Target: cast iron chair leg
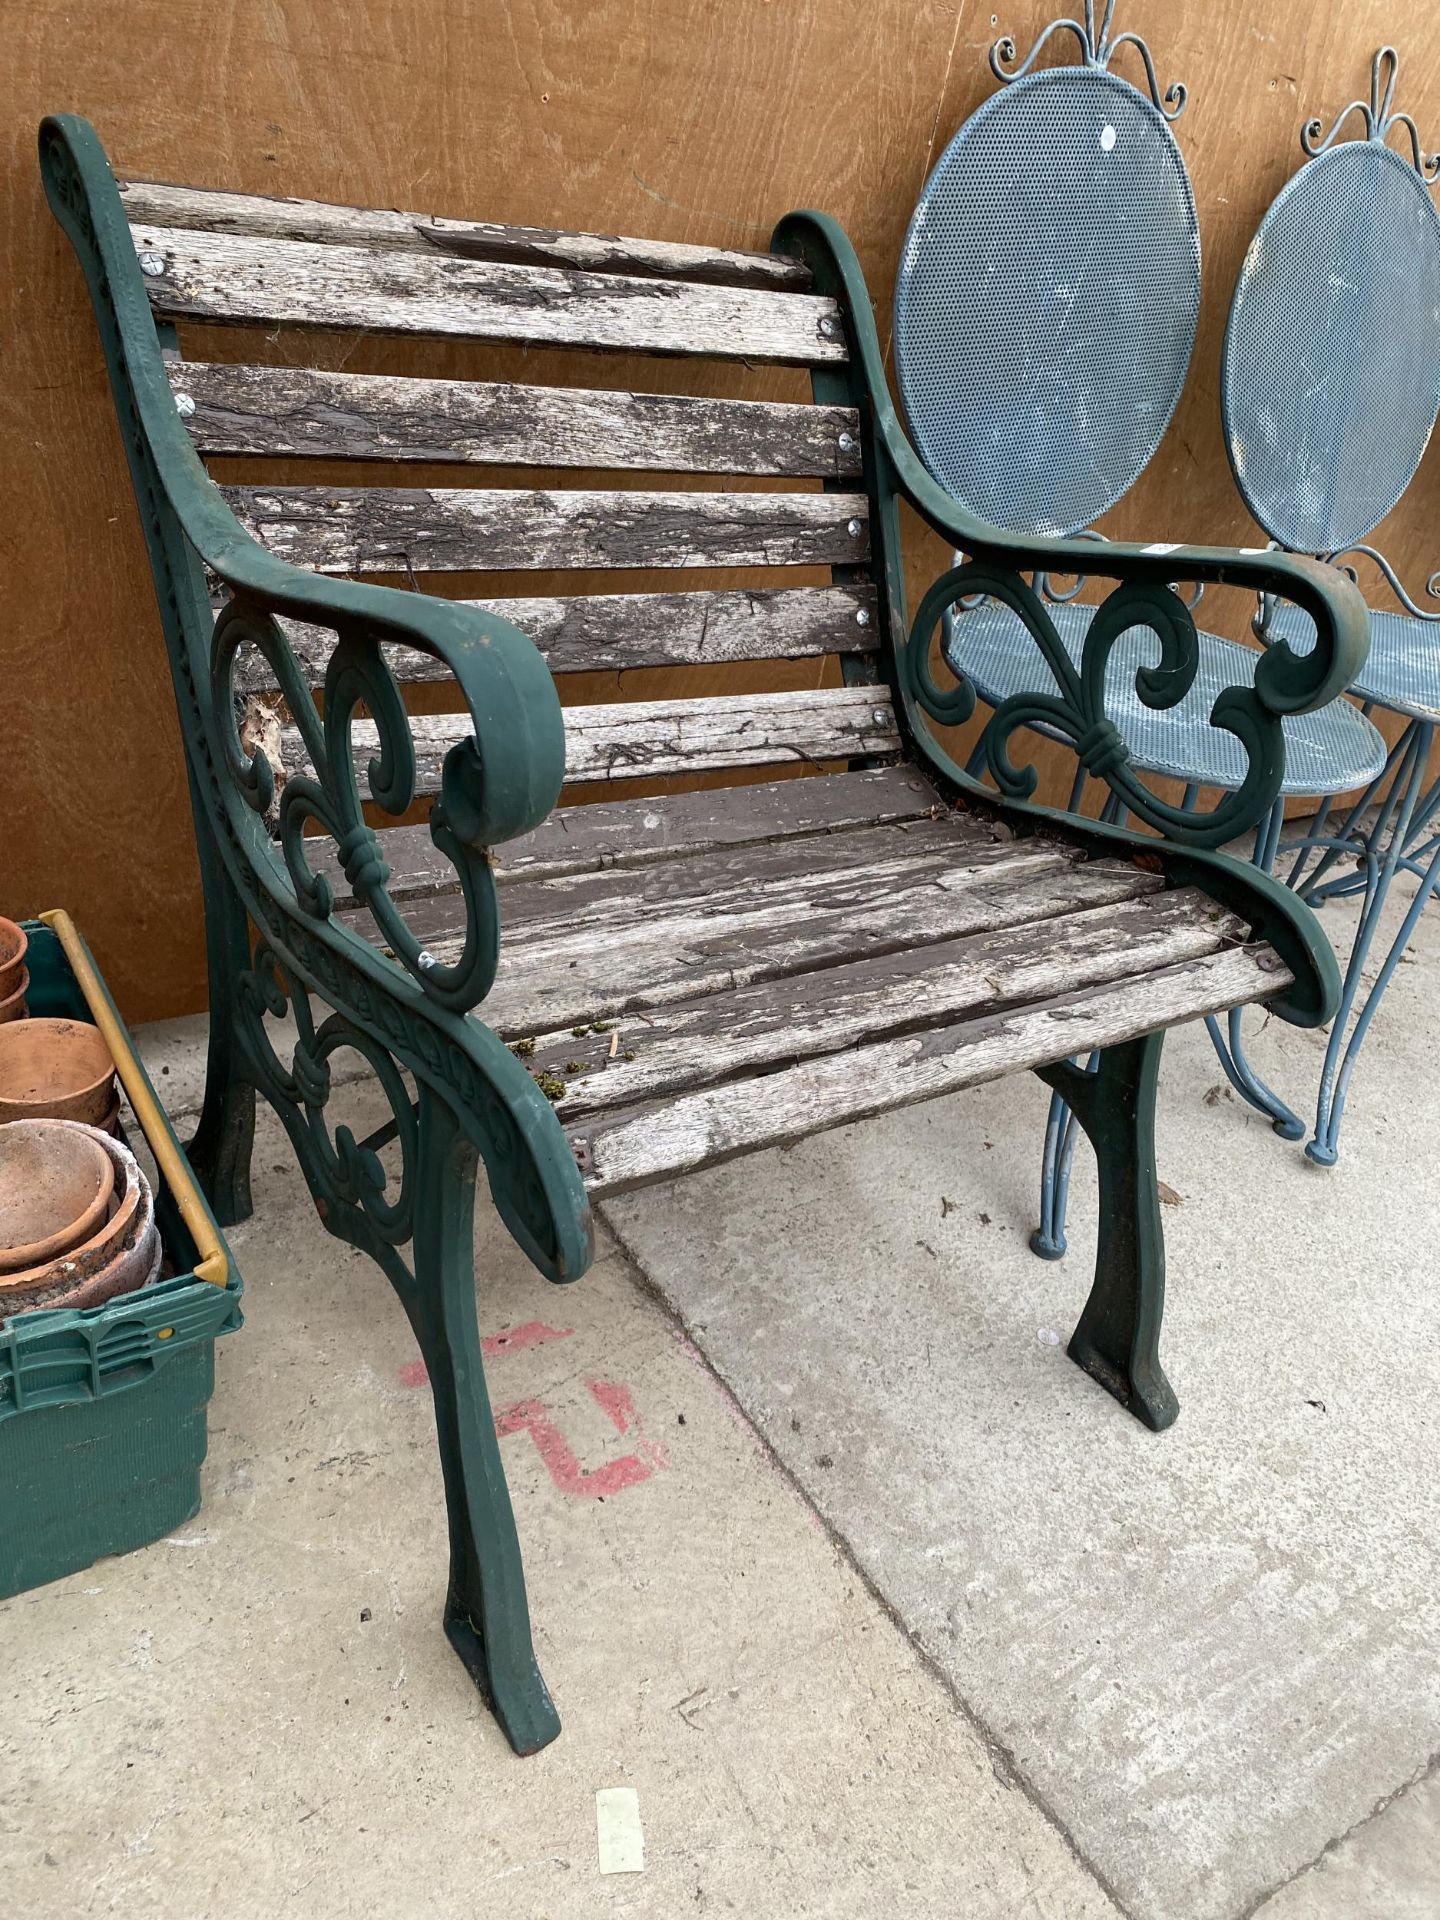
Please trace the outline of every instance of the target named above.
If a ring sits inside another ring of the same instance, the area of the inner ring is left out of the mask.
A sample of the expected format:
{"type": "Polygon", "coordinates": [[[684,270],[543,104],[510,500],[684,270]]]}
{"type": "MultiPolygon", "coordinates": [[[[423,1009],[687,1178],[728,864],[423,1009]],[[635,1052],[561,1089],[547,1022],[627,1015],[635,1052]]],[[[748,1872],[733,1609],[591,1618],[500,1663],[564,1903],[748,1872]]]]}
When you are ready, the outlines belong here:
{"type": "Polygon", "coordinates": [[[555,1739],[561,1726],[533,1651],[521,1553],[485,1385],[476,1316],[473,1230],[476,1151],[444,1104],[423,1088],[420,1100],[413,1291],[405,1302],[431,1381],[449,1519],[451,1564],[444,1618],[445,1632],[477,1686],[487,1698],[516,1753],[533,1753],[555,1739]]]}
{"type": "Polygon", "coordinates": [[[1163,1033],[1156,1033],[1101,1051],[1091,1072],[1065,1062],[1038,1070],[1043,1079],[1066,1098],[1095,1148],[1099,1180],[1099,1231],[1094,1285],[1068,1346],[1069,1356],[1153,1431],[1164,1430],[1178,1417],[1178,1402],[1161,1366],[1158,1351],[1164,1299],[1164,1249],[1154,1145],[1154,1112],[1163,1033]]]}
{"type": "MultiPolygon", "coordinates": [[[[200,1120],[185,1153],[222,1229],[247,1220],[253,1211],[250,1182],[256,1107],[255,1087],[241,1075],[241,1051],[236,1028],[237,982],[250,966],[249,927],[245,913],[220,871],[214,848],[201,842],[201,860],[207,946],[207,969],[210,1013],[205,1089],[200,1120]]],[[[197,802],[194,813],[198,824],[205,816],[197,802]]]]}

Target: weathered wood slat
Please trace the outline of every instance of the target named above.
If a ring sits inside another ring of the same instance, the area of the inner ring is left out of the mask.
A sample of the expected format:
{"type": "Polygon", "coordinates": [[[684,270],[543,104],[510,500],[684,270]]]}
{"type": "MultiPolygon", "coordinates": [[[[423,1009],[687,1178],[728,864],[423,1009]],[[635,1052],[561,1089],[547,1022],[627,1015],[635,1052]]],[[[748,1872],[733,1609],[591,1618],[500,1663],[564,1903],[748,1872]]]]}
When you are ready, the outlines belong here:
{"type": "Polygon", "coordinates": [[[911,950],[664,1007],[600,1036],[542,1035],[528,1064],[566,1083],[555,1109],[563,1119],[652,1101],[895,1034],[949,1024],[981,1011],[1048,999],[1107,981],[1133,981],[1146,973],[1243,943],[1244,928],[1193,889],[1180,889],[1089,911],[911,950]]]}
{"type": "Polygon", "coordinates": [[[175,362],[168,371],[187,430],[204,454],[262,454],[354,459],[842,478],[861,473],[858,416],[854,409],[655,394],[356,374],[315,369],[175,362]]]}
{"type": "Polygon", "coordinates": [[[252,533],[280,558],[324,572],[600,568],[663,568],[856,564],[870,556],[865,497],[845,494],[479,489],[330,488],[326,487],[222,488],[233,510],[252,533]]]}
{"type": "MultiPolygon", "coordinates": [[[[503,920],[507,940],[532,944],[576,934],[605,946],[660,921],[791,903],[804,910],[821,886],[834,886],[840,900],[858,874],[875,876],[881,868],[912,886],[926,879],[943,886],[956,865],[975,870],[1001,864],[1010,872],[1053,863],[1057,855],[1074,864],[1074,855],[1048,838],[1018,845],[978,818],[945,812],[917,820],[857,828],[809,840],[775,839],[743,846],[728,846],[634,872],[614,868],[516,884],[507,892],[503,920]]],[[[416,908],[411,924],[425,940],[456,925],[455,903],[438,900],[416,908]]]]}
{"type": "MultiPolygon", "coordinates": [[[[596,902],[579,921],[525,924],[523,897],[544,887],[518,886],[506,892],[500,969],[481,1016],[510,1040],[632,1014],[669,1003],[992,929],[1042,920],[1159,890],[1159,878],[1122,863],[1077,864],[1062,849],[1031,843],[909,858],[893,848],[870,858],[756,886],[745,879],[626,918],[623,899],[596,902]]],[[[441,959],[453,957],[458,940],[437,935],[425,943],[441,959]]],[[[670,872],[663,867],[643,871],[645,885],[670,872]]]]}
{"type": "MultiPolygon", "coordinates": [[[[535,642],[553,673],[682,665],[710,666],[741,661],[791,659],[868,651],[876,647],[877,594],[871,585],[828,587],[473,600],[461,602],[508,618],[535,642]]],[[[279,623],[310,686],[321,688],[335,639],[329,630],[283,619],[279,623]]],[[[442,682],[452,679],[448,666],[431,656],[395,644],[382,649],[402,683],[442,682]]],[[[236,685],[242,693],[274,692],[275,676],[264,656],[246,647],[236,661],[236,685]]]]}
{"type": "Polygon", "coordinates": [[[164,316],[230,323],[309,326],[591,348],[808,366],[845,361],[847,351],[837,303],[825,296],[545,267],[488,263],[456,257],[137,225],[131,229],[153,309],[164,316]]]}
{"type": "Polygon", "coordinates": [[[298,199],[269,197],[139,181],[119,183],[121,198],[131,225],[167,227],[426,253],[437,251],[513,263],[575,267],[592,271],[804,292],[812,284],[809,270],[799,261],[786,256],[551,229],[464,221],[390,209],[360,209],[298,199]]]}
{"type": "MultiPolygon", "coordinates": [[[[828,776],[558,808],[536,831],[495,850],[491,860],[500,884],[680,861],[726,847],[753,846],[768,840],[791,840],[922,818],[948,809],[913,765],[896,765],[828,776]]],[[[393,900],[408,901],[456,890],[455,870],[433,844],[427,825],[393,828],[384,834],[383,853],[392,875],[388,890],[393,900]]],[[[317,839],[306,844],[312,866],[327,876],[337,900],[354,899],[331,843],[317,839]]]]}
{"type": "MultiPolygon", "coordinates": [[[[566,781],[618,780],[787,763],[818,763],[899,751],[900,739],[888,692],[880,687],[808,690],[760,695],[609,704],[566,709],[566,781]]],[[[448,748],[472,737],[471,721],[464,715],[410,716],[420,793],[436,792],[448,748]]],[[[356,765],[362,773],[379,746],[374,723],[358,719],[351,732],[356,765]]],[[[298,728],[282,728],[282,750],[286,775],[302,771],[309,765],[298,728]]]]}
{"type": "Polygon", "coordinates": [[[1102,984],[1055,1000],[824,1055],[788,1069],[697,1091],[664,1106],[650,1105],[574,1121],[566,1129],[593,1198],[630,1189],[948,1093],[1271,995],[1286,979],[1261,965],[1268,955],[1250,948],[1231,948],[1126,982],[1102,984]]]}

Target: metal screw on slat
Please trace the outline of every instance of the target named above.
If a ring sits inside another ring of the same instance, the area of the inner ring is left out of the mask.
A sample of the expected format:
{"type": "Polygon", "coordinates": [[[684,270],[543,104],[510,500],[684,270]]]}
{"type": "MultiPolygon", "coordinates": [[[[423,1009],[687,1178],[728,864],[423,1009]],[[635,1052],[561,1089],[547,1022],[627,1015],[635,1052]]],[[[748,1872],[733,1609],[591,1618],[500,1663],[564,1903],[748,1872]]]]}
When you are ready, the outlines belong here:
{"type": "Polygon", "coordinates": [[[834,337],[838,331],[838,322],[834,317],[826,315],[819,320],[819,331],[827,337],[834,337]]]}
{"type": "Polygon", "coordinates": [[[867,626],[870,622],[870,614],[867,608],[862,608],[856,610],[856,623],[861,626],[867,626]]]}
{"type": "Polygon", "coordinates": [[[174,402],[178,413],[183,417],[193,416],[196,410],[196,403],[193,397],[183,392],[179,392],[174,395],[174,402]]]}
{"type": "Polygon", "coordinates": [[[847,524],[847,531],[851,537],[858,537],[862,531],[862,524],[860,520],[851,518],[847,524]]]}
{"type": "Polygon", "coordinates": [[[166,270],[166,264],[165,257],[161,254],[149,252],[139,254],[139,262],[142,272],[152,277],[162,275],[166,270]]]}
{"type": "Polygon", "coordinates": [[[847,453],[853,451],[857,444],[855,438],[847,432],[842,432],[839,436],[837,445],[840,451],[847,453]]]}
{"type": "Polygon", "coordinates": [[[872,716],[875,723],[882,726],[887,723],[890,717],[886,710],[876,708],[872,716]]]}

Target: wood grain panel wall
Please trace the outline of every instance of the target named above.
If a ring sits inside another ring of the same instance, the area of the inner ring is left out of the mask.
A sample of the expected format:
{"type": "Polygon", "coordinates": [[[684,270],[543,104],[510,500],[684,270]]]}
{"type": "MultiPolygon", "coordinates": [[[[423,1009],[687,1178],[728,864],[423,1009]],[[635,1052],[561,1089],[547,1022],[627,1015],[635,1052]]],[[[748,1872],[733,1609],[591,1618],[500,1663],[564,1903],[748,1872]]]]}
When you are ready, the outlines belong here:
{"type": "MultiPolygon", "coordinates": [[[[935,152],[992,87],[985,54],[1001,30],[1028,44],[1056,5],[1049,0],[639,0],[211,0],[19,0],[6,14],[7,75],[0,83],[0,762],[4,783],[0,910],[15,914],[64,903],[77,914],[132,1019],[196,1008],[205,997],[199,899],[179,738],[145,562],[91,316],[77,267],[42,198],[34,158],[34,125],[45,110],[74,109],[92,118],[121,172],[244,189],[746,247],[762,247],[777,216],[796,204],[831,210],[854,236],[884,323],[900,236],[935,152]]],[[[1440,143],[1440,43],[1423,0],[1228,0],[1182,8],[1170,0],[1120,0],[1119,24],[1149,37],[1163,78],[1182,77],[1192,96],[1178,133],[1194,174],[1205,247],[1205,302],[1189,392],[1149,473],[1106,527],[1116,535],[1254,542],[1224,459],[1218,424],[1218,362],[1225,307],[1249,234],[1298,159],[1298,124],[1367,90],[1369,56],[1383,38],[1401,45],[1400,101],[1440,143]]],[[[1412,582],[1440,563],[1440,467],[1434,454],[1382,536],[1412,582]]],[[[607,383],[704,390],[706,370],[615,362],[607,383]]],[[[441,375],[503,370],[504,357],[437,345],[423,349],[422,369],[441,375]]],[[[368,343],[350,364],[384,371],[403,364],[393,343],[368,343]]],[[[936,542],[918,541],[911,571],[917,589],[945,559],[936,542]]],[[[794,375],[754,372],[745,392],[788,398],[794,375]]],[[[598,676],[566,697],[614,698],[615,682],[598,676]]],[[[1237,598],[1218,622],[1238,634],[1246,616],[1237,598]]],[[[655,695],[655,675],[634,676],[623,691],[655,695]]]]}

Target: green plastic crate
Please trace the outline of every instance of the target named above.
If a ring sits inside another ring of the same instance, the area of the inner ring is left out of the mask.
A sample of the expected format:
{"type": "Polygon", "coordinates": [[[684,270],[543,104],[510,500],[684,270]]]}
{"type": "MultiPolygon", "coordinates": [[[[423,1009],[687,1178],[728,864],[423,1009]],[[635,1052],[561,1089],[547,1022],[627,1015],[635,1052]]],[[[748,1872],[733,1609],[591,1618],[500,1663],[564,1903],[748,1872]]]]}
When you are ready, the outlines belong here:
{"type": "MultiPolygon", "coordinates": [[[[38,1311],[17,1315],[0,1330],[0,1596],[6,1598],[158,1539],[194,1516],[200,1505],[200,1471],[207,1449],[207,1409],[213,1386],[215,1338],[241,1325],[239,1274],[157,1101],[145,1137],[161,1173],[155,1194],[157,1222],[177,1276],[92,1309],[38,1311]],[[224,1256],[224,1285],[196,1277],[196,1265],[215,1265],[215,1252],[224,1256]],[[211,1254],[203,1263],[194,1224],[211,1254]],[[178,1171],[167,1179],[166,1161],[178,1171]]],[[[29,1009],[37,1015],[94,1018],[60,938],[50,926],[28,922],[29,1009]]],[[[130,1055],[121,1068],[154,1095],[122,1027],[119,1037],[130,1055]]],[[[98,974],[93,974],[90,993],[119,1021],[98,974]]],[[[91,973],[93,964],[66,922],[66,930],[91,973]]]]}

